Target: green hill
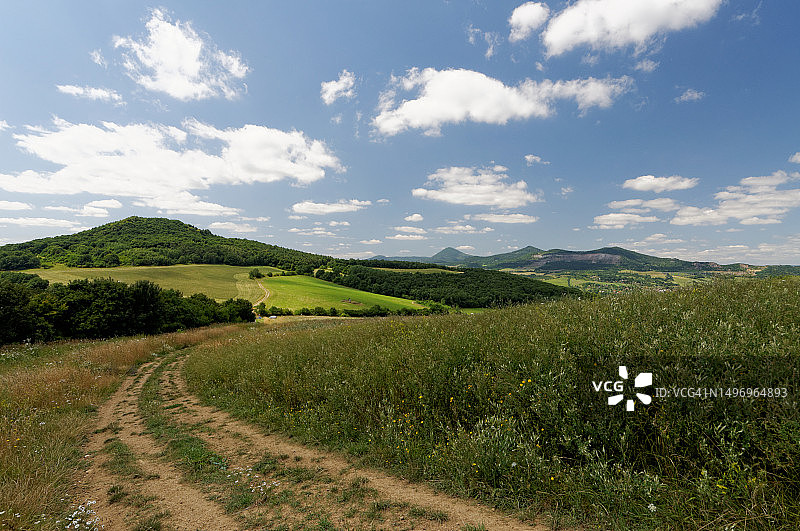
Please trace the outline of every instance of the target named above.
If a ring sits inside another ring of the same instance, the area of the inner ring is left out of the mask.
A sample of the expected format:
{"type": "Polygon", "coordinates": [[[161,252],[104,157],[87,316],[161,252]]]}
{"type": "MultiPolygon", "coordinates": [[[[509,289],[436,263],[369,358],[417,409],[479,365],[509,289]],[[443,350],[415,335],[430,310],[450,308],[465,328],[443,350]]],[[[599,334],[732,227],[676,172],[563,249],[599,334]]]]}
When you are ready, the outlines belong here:
{"type": "Polygon", "coordinates": [[[482,257],[466,254],[452,248],[447,248],[429,258],[425,257],[392,257],[385,260],[424,262],[440,265],[490,269],[518,269],[543,272],[554,271],[598,270],[674,271],[679,272],[706,271],[739,271],[747,268],[742,264],[721,265],[713,262],[694,262],[671,258],[660,258],[616,247],[608,247],[587,251],[571,251],[560,249],[543,250],[532,246],[528,246],[511,252],[482,257]]]}
{"type": "Polygon", "coordinates": [[[177,220],[158,218],[130,217],[75,234],[45,238],[0,247],[0,270],[21,270],[61,264],[70,267],[101,267],[191,264],[220,264],[242,266],[255,265],[270,266],[308,274],[328,261],[329,257],[288,249],[251,240],[218,236],[177,220]]]}

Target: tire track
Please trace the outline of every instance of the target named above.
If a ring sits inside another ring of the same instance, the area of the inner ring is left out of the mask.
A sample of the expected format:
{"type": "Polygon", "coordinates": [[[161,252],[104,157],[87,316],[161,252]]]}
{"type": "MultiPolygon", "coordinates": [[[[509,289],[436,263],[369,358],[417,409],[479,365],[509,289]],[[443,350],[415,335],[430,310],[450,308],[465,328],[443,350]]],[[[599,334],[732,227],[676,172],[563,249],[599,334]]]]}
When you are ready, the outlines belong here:
{"type": "Polygon", "coordinates": [[[466,526],[484,526],[489,530],[541,530],[550,528],[541,524],[529,524],[502,514],[494,509],[470,500],[459,499],[436,491],[427,485],[411,482],[370,469],[358,468],[341,455],[314,449],[294,442],[285,436],[263,433],[252,425],[236,419],[227,413],[202,404],[190,391],[182,375],[185,357],[166,370],[162,379],[162,388],[168,392],[172,402],[170,411],[181,422],[205,427],[202,437],[217,451],[231,457],[231,462],[238,467],[244,468],[258,461],[265,451],[272,454],[285,456],[290,462],[313,463],[318,473],[350,483],[365,478],[371,488],[376,490],[380,497],[394,504],[419,507],[432,511],[444,511],[450,517],[444,522],[426,522],[409,527],[415,529],[462,529],[466,526]]]}
{"type": "Polygon", "coordinates": [[[163,361],[159,359],[142,366],[137,376],[129,376],[107,402],[100,407],[95,432],[90,435],[87,445],[87,468],[79,482],[85,498],[97,501],[93,508],[99,519],[99,525],[112,530],[133,528],[142,520],[149,518],[163,519],[167,527],[181,530],[216,529],[222,530],[239,529],[238,523],[217,504],[207,499],[202,491],[184,482],[180,471],[161,458],[162,448],[147,434],[138,410],[138,398],[145,381],[163,361]],[[133,452],[135,466],[142,473],[127,477],[116,476],[105,466],[110,460],[104,451],[105,444],[115,438],[133,452]],[[118,492],[128,492],[137,494],[138,503],[124,503],[124,500],[114,499],[114,486],[118,492]]]}

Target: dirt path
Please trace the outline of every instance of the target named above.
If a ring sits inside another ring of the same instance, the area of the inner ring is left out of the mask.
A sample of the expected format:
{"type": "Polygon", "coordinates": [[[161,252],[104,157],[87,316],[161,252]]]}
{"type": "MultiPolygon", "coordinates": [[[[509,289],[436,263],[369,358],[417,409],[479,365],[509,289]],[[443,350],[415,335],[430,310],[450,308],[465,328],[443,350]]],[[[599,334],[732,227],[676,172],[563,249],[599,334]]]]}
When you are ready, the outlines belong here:
{"type": "Polygon", "coordinates": [[[99,412],[96,430],[89,439],[86,458],[88,466],[80,481],[85,499],[95,502],[91,507],[104,529],[178,529],[182,530],[279,529],[527,530],[548,528],[528,525],[480,504],[439,493],[425,485],[413,483],[373,470],[357,468],[344,456],[307,447],[282,436],[268,434],[221,411],[201,404],[190,392],[181,374],[185,356],[158,360],[140,368],[139,373],[129,377],[99,412]],[[159,410],[164,422],[207,448],[223,471],[212,479],[188,476],[186,469],[168,461],[166,456],[178,459],[148,433],[139,400],[148,378],[157,383],[159,410]]]}
{"type": "Polygon", "coordinates": [[[253,303],[253,306],[256,306],[262,302],[266,301],[266,299],[270,297],[270,291],[266,288],[265,288],[260,280],[256,280],[256,282],[260,288],[264,291],[264,294],[260,299],[253,303]]]}
{"type": "Polygon", "coordinates": [[[155,528],[157,522],[174,529],[238,529],[239,525],[217,504],[207,499],[202,491],[183,482],[179,471],[159,457],[162,450],[149,435],[143,433],[145,428],[138,411],[138,399],[143,383],[160,362],[152,362],[140,368],[138,376],[129,376],[117,391],[99,410],[97,429],[90,437],[87,446],[88,467],[79,482],[83,488],[83,498],[94,502],[92,509],[96,513],[100,526],[110,530],[130,529],[142,524],[144,529],[155,528]]]}

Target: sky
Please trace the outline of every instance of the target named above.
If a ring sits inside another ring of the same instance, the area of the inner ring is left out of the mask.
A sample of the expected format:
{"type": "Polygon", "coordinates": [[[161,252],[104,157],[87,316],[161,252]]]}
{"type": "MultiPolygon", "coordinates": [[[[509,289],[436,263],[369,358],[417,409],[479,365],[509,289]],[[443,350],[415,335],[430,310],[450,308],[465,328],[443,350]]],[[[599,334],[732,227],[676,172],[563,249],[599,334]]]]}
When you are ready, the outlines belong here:
{"type": "Polygon", "coordinates": [[[581,250],[616,245],[653,255],[725,263],[800,264],[800,3],[786,0],[586,0],[535,2],[476,0],[192,2],[35,2],[3,0],[0,13],[0,245],[80,231],[133,215],[177,219],[224,236],[245,238],[338,257],[429,256],[448,246],[476,255],[496,254],[528,246],[581,250]]]}

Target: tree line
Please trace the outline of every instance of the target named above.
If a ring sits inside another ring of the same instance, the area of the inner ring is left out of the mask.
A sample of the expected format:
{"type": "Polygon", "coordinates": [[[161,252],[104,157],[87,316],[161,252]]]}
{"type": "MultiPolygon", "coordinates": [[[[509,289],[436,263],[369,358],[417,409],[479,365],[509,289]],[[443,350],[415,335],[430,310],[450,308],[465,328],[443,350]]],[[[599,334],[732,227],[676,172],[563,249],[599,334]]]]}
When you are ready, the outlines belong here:
{"type": "Polygon", "coordinates": [[[538,301],[569,295],[578,295],[580,290],[558,286],[537,280],[493,270],[465,269],[460,273],[435,273],[421,274],[386,271],[358,265],[350,265],[317,271],[315,275],[317,278],[364,291],[414,300],[433,300],[452,306],[463,307],[487,307],[538,301]]]}
{"type": "Polygon", "coordinates": [[[106,338],[125,335],[154,334],[226,322],[247,322],[255,319],[250,301],[232,298],[220,304],[202,293],[184,297],[180,291],[163,288],[149,281],[138,281],[130,285],[110,279],[76,280],[67,284],[51,283],[37,276],[14,272],[2,272],[0,276],[0,344],[30,340],[35,341],[80,338],[106,338]]]}

